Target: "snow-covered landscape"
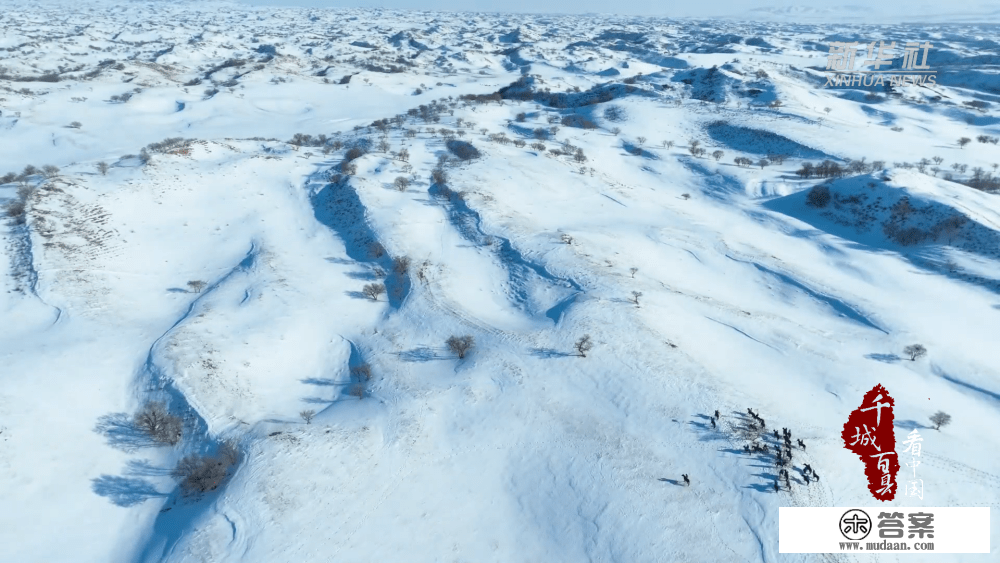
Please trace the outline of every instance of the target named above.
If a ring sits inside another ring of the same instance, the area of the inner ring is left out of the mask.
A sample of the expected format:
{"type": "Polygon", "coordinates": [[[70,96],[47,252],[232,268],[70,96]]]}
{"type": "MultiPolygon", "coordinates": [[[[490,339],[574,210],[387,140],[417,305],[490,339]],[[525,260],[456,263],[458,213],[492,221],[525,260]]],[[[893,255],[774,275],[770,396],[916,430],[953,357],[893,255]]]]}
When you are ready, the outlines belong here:
{"type": "Polygon", "coordinates": [[[271,7],[222,2],[9,4],[0,13],[0,203],[3,207],[0,321],[0,562],[546,562],[995,561],[1000,553],[1000,523],[991,521],[991,555],[778,554],[779,506],[1000,507],[1000,362],[995,331],[1000,324],[1000,46],[989,24],[875,25],[622,17],[271,7]],[[923,500],[899,492],[892,502],[873,501],[861,464],[839,436],[849,414],[876,383],[893,393],[897,445],[915,428],[923,435],[923,500]],[[930,42],[936,84],[826,87],[830,42],[930,42]],[[801,441],[781,481],[774,451],[780,427],[801,441]],[[766,431],[754,430],[747,408],[766,420],[766,431]],[[950,425],[929,421],[939,410],[951,415],[950,425]]]}

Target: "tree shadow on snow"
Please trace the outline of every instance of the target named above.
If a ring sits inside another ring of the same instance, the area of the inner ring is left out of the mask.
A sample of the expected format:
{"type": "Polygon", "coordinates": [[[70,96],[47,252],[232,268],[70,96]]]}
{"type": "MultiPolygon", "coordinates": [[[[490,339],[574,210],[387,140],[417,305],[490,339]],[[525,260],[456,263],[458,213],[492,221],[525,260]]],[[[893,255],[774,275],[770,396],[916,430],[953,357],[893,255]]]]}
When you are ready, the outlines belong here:
{"type": "Polygon", "coordinates": [[[894,420],[894,426],[907,430],[922,429],[930,428],[930,427],[921,423],[911,420],[894,420]]]}
{"type": "Polygon", "coordinates": [[[676,486],[685,486],[682,482],[674,479],[662,478],[657,479],[662,482],[666,482],[676,486]]]}
{"type": "Polygon", "coordinates": [[[125,474],[134,477],[159,477],[170,476],[171,472],[169,468],[155,466],[148,460],[130,460],[126,466],[125,474]]]}
{"type": "Polygon", "coordinates": [[[894,363],[902,360],[902,358],[895,354],[872,353],[864,356],[865,358],[886,363],[894,363]]]}
{"type": "Polygon", "coordinates": [[[370,271],[354,271],[350,272],[346,272],[346,276],[353,279],[372,281],[379,279],[374,272],[370,271]]]}
{"type": "Polygon", "coordinates": [[[343,386],[350,385],[350,381],[345,382],[343,381],[338,381],[331,379],[311,378],[301,379],[300,381],[305,384],[323,386],[343,386]]]}
{"type": "Polygon", "coordinates": [[[97,495],[108,498],[113,504],[123,507],[129,507],[143,502],[151,498],[166,497],[167,495],[156,490],[152,483],[144,479],[107,475],[103,475],[92,480],[92,489],[97,495]]]}
{"type": "Polygon", "coordinates": [[[579,357],[579,354],[569,353],[550,348],[536,348],[531,351],[532,356],[547,359],[561,357],[579,357]]]}
{"type": "Polygon", "coordinates": [[[434,349],[427,347],[420,347],[405,351],[399,353],[399,357],[402,361],[413,362],[423,362],[437,360],[443,360],[452,358],[454,356],[447,356],[441,355],[434,349]]]}
{"type": "Polygon", "coordinates": [[[135,426],[132,421],[132,417],[127,413],[112,413],[99,418],[94,431],[104,435],[109,445],[124,452],[129,453],[141,448],[156,447],[163,445],[154,440],[135,426]]]}

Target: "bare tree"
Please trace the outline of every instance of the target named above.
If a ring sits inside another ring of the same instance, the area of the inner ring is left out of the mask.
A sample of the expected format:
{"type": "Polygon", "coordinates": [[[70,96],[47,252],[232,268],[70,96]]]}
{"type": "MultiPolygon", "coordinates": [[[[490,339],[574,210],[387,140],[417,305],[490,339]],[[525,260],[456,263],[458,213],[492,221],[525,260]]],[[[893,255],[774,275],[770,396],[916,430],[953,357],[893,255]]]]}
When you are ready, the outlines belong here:
{"type": "Polygon", "coordinates": [[[696,157],[705,152],[704,149],[700,148],[700,141],[696,140],[691,140],[688,149],[691,154],[696,157]]]}
{"type": "Polygon", "coordinates": [[[672,149],[672,148],[674,145],[674,141],[670,140],[666,140],[668,141],[664,141],[664,146],[668,149],[672,149]]]}
{"type": "Polygon", "coordinates": [[[631,276],[633,279],[635,275],[638,271],[638,268],[636,267],[631,267],[630,270],[631,276]]]}
{"type": "Polygon", "coordinates": [[[81,123],[77,121],[74,121],[70,123],[68,127],[71,128],[78,129],[82,127],[81,123]]]}
{"type": "Polygon", "coordinates": [[[446,344],[451,351],[457,354],[460,359],[463,359],[469,350],[475,345],[473,336],[469,335],[459,337],[457,336],[452,336],[447,339],[446,344]]]}
{"type": "Polygon", "coordinates": [[[432,183],[443,186],[448,183],[447,173],[443,169],[439,168],[435,168],[431,173],[431,179],[432,183]]]}
{"type": "Polygon", "coordinates": [[[311,420],[314,418],[316,413],[315,410],[310,409],[308,410],[304,410],[299,413],[299,416],[305,421],[307,425],[311,424],[311,420]]]}
{"type": "Polygon", "coordinates": [[[409,185],[409,181],[406,177],[400,176],[395,179],[393,184],[396,189],[402,192],[406,190],[409,185]]]}
{"type": "Polygon", "coordinates": [[[593,348],[593,343],[592,343],[590,335],[584,335],[573,345],[576,350],[581,357],[586,357],[586,353],[593,348]]]}
{"type": "Polygon", "coordinates": [[[106,175],[110,168],[110,167],[105,161],[101,161],[96,164],[97,171],[102,175],[106,175]]]}
{"type": "Polygon", "coordinates": [[[385,250],[383,246],[378,242],[372,242],[369,246],[369,252],[373,258],[381,258],[385,254],[385,250]]]}
{"type": "Polygon", "coordinates": [[[618,127],[614,127],[610,129],[610,131],[611,133],[616,136],[620,134],[621,133],[621,129],[618,127]]]}
{"type": "Polygon", "coordinates": [[[151,401],[144,404],[142,408],[134,416],[133,425],[157,442],[173,445],[177,444],[181,438],[183,426],[181,418],[168,412],[166,403],[158,401],[151,401]]]}
{"type": "Polygon", "coordinates": [[[186,283],[192,292],[199,293],[203,291],[207,284],[203,281],[199,280],[193,280],[186,283]]]}
{"type": "Polygon", "coordinates": [[[923,345],[919,344],[913,344],[905,347],[903,351],[909,357],[911,361],[915,361],[917,359],[926,355],[927,351],[923,345]]]}
{"type": "Polygon", "coordinates": [[[637,291],[632,291],[631,293],[632,297],[631,302],[634,303],[637,308],[640,306],[639,301],[639,296],[640,298],[643,294],[644,293],[637,291]]]}
{"type": "Polygon", "coordinates": [[[42,168],[42,174],[47,178],[52,178],[58,175],[60,170],[57,166],[51,165],[44,165],[42,168]]]}
{"type": "Polygon", "coordinates": [[[384,293],[386,290],[384,285],[380,283],[373,283],[371,284],[367,284],[363,287],[362,292],[366,297],[368,297],[374,301],[377,301],[379,296],[384,293]]]}
{"type": "Polygon", "coordinates": [[[365,392],[365,386],[359,383],[351,386],[349,393],[352,396],[358,397],[359,400],[364,398],[365,392]]]}
{"type": "Polygon", "coordinates": [[[938,411],[930,416],[930,420],[934,426],[935,430],[940,430],[941,427],[946,426],[951,423],[951,416],[947,414],[942,411],[938,411]]]}
{"type": "Polygon", "coordinates": [[[960,147],[960,148],[964,148],[964,146],[971,142],[971,139],[967,137],[961,137],[957,142],[960,147]]]}
{"type": "Polygon", "coordinates": [[[365,382],[370,380],[372,376],[371,367],[367,364],[361,364],[351,368],[351,373],[353,377],[356,377],[359,382],[365,382]]]}
{"type": "Polygon", "coordinates": [[[406,256],[402,256],[394,259],[393,262],[393,271],[398,274],[402,275],[409,271],[412,262],[410,257],[406,256]]]}
{"type": "Polygon", "coordinates": [[[757,163],[761,168],[762,169],[766,166],[770,164],[770,162],[766,159],[762,158],[757,163]]]}
{"type": "Polygon", "coordinates": [[[222,443],[214,456],[204,456],[197,454],[188,455],[181,459],[171,475],[181,481],[181,488],[184,494],[202,493],[213,490],[223,483],[228,475],[229,471],[239,460],[239,452],[234,442],[228,441],[222,443]]]}
{"type": "Polygon", "coordinates": [[[712,154],[712,156],[717,162],[724,156],[724,152],[721,150],[715,150],[712,154]]]}
{"type": "Polygon", "coordinates": [[[646,141],[647,140],[646,137],[640,136],[636,138],[639,145],[643,145],[646,141]]]}

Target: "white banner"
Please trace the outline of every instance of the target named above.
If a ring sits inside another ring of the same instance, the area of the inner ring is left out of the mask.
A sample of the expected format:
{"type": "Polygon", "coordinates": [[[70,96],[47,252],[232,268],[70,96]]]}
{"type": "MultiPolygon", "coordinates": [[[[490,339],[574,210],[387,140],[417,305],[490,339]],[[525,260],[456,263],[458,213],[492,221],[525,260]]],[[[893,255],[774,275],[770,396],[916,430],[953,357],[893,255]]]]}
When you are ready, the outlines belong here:
{"type": "Polygon", "coordinates": [[[879,507],[779,507],[779,553],[842,553],[846,552],[943,553],[990,553],[990,507],[903,507],[883,506],[879,507]]]}

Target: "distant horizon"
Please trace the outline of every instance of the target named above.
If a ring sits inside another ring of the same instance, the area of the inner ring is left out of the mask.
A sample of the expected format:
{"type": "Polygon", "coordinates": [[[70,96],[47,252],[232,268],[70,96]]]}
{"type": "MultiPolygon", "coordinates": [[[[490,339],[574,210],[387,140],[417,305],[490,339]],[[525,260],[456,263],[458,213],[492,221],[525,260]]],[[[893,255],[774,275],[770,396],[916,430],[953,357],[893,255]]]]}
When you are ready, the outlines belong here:
{"type": "Polygon", "coordinates": [[[859,4],[834,6],[826,2],[804,2],[800,0],[769,0],[751,3],[738,0],[722,0],[694,5],[680,2],[650,2],[646,0],[624,0],[615,3],[615,11],[607,11],[608,3],[598,0],[510,0],[504,3],[486,0],[232,0],[238,3],[256,6],[319,8],[345,8],[484,13],[503,13],[533,15],[593,15],[663,17],[683,19],[725,19],[755,21],[789,21],[814,24],[829,23],[867,23],[872,24],[939,23],[1000,24],[1000,5],[983,1],[968,3],[953,7],[930,3],[906,6],[904,14],[892,7],[873,7],[859,4]]]}

